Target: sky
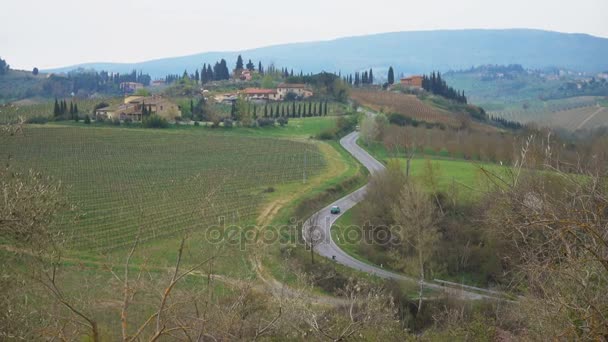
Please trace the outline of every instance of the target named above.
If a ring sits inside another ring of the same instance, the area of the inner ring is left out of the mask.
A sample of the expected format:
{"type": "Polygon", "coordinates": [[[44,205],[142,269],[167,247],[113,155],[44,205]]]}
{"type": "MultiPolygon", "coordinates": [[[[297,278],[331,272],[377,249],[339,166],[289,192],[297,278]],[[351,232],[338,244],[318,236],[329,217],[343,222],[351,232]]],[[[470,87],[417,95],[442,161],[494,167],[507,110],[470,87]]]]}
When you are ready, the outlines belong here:
{"type": "Polygon", "coordinates": [[[14,68],[30,70],[34,67],[42,69],[92,62],[135,62],[214,51],[233,51],[285,43],[326,40],[342,37],[387,32],[444,29],[484,28],[488,29],[531,28],[573,33],[583,33],[608,38],[608,0],[578,0],[574,1],[538,0],[379,0],[368,1],[352,0],[305,0],[301,1],[269,0],[246,1],[242,0],[48,0],[2,0],[0,15],[0,56],[14,68]]]}

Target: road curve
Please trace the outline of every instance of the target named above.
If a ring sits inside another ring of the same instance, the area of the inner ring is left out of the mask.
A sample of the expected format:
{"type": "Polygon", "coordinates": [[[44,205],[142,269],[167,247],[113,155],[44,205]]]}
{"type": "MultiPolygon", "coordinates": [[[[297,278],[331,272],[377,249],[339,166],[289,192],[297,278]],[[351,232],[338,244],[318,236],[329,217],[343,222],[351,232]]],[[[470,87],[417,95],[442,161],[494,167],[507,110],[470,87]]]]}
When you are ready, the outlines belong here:
{"type": "MultiPolygon", "coordinates": [[[[327,206],[316,213],[303,224],[303,236],[306,242],[310,241],[310,237],[312,234],[314,249],[317,254],[330,259],[334,258],[335,262],[359,271],[374,275],[382,278],[406,281],[418,283],[419,280],[389,271],[379,267],[365,263],[351,256],[342,250],[338,246],[333,240],[331,234],[331,227],[340,216],[357,204],[363,200],[367,186],[367,184],[361,188],[327,206]],[[340,214],[331,214],[330,210],[332,206],[338,206],[342,209],[340,214]]],[[[364,166],[369,170],[370,174],[374,174],[385,169],[384,165],[374,158],[356,143],[359,136],[359,132],[353,132],[341,139],[340,144],[364,166]]],[[[491,298],[491,297],[473,292],[461,290],[450,289],[434,283],[423,282],[423,286],[427,288],[448,291],[456,295],[469,299],[474,299],[491,298]]]]}

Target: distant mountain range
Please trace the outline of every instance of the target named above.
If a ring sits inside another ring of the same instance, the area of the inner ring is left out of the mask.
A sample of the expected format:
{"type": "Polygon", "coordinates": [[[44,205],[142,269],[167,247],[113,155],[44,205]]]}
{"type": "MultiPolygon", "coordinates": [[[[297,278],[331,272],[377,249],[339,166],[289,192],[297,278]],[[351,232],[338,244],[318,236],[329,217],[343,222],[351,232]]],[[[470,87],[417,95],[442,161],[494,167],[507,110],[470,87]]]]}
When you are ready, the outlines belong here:
{"type": "Polygon", "coordinates": [[[426,73],[435,70],[443,71],[463,69],[485,64],[521,64],[528,68],[555,67],[588,72],[608,71],[608,39],[582,34],[573,34],[527,29],[477,30],[448,30],[397,32],[344,38],[328,41],[286,44],[241,51],[211,52],[181,57],[167,58],[137,63],[90,63],[49,70],[45,72],[64,72],[79,68],[111,71],[124,73],[135,69],[148,73],[154,77],[161,77],[167,74],[181,74],[185,70],[192,72],[206,63],[214,63],[223,57],[232,66],[240,53],[246,61],[250,59],[257,65],[260,60],[265,67],[272,62],[278,67],[293,68],[295,73],[301,70],[306,73],[324,71],[349,73],[374,67],[375,75],[381,75],[392,65],[398,74],[426,73]]]}

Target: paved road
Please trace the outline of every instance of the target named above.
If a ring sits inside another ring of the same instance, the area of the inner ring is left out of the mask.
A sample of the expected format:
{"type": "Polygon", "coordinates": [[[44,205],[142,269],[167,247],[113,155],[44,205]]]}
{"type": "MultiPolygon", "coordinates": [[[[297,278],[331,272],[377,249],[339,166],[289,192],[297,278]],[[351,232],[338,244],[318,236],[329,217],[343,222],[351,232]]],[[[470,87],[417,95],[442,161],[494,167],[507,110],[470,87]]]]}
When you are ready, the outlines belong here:
{"type": "MultiPolygon", "coordinates": [[[[384,278],[408,281],[418,283],[418,279],[408,277],[388,271],[379,267],[368,264],[354,258],[339,248],[332,238],[330,231],[333,224],[339,217],[355,205],[363,200],[367,185],[338,200],[319,211],[305,222],[303,229],[303,237],[308,242],[311,234],[315,240],[314,248],[317,253],[322,256],[331,259],[334,257],[336,262],[354,269],[384,278]],[[331,207],[338,205],[341,209],[341,214],[333,215],[330,212],[331,207]]],[[[340,140],[340,144],[369,170],[372,175],[385,169],[384,165],[375,159],[363,149],[356,144],[359,134],[358,132],[353,132],[340,140]]],[[[467,291],[450,289],[437,284],[424,282],[424,287],[443,290],[470,299],[490,298],[489,296],[467,291]]]]}

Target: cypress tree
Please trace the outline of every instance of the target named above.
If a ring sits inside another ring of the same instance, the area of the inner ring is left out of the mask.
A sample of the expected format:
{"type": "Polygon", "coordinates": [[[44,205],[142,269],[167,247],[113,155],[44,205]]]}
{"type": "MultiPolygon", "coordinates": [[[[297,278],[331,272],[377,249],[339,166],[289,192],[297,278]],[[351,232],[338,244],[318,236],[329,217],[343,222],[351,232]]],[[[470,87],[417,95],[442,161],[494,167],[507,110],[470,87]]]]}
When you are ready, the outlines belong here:
{"type": "Polygon", "coordinates": [[[242,70],[243,68],[243,60],[241,56],[242,55],[238,55],[236,65],[236,70],[242,70]]]}
{"type": "Polygon", "coordinates": [[[368,79],[369,84],[372,84],[372,86],[374,82],[374,78],[372,69],[370,67],[368,79]]]}
{"type": "Polygon", "coordinates": [[[308,117],[312,116],[312,102],[309,102],[308,105],[308,117]]]}
{"type": "Polygon", "coordinates": [[[294,118],[295,118],[296,114],[296,106],[295,102],[296,101],[292,102],[292,108],[291,117],[294,118]]]}
{"type": "Polygon", "coordinates": [[[254,105],[253,108],[253,119],[256,120],[257,120],[257,106],[254,105]]]}
{"type": "Polygon", "coordinates": [[[75,114],[79,114],[79,111],[76,103],[74,103],[74,112],[75,114]]]}
{"type": "Polygon", "coordinates": [[[270,111],[269,115],[271,118],[274,117],[273,110],[273,106],[270,106],[270,111]]]}
{"type": "Polygon", "coordinates": [[[57,98],[55,98],[55,100],[53,112],[54,117],[59,117],[57,116],[61,115],[61,112],[59,104],[57,98]]]}
{"type": "Polygon", "coordinates": [[[392,65],[390,68],[389,66],[388,77],[388,84],[392,85],[393,83],[394,85],[394,71],[392,65]]]}
{"type": "Polygon", "coordinates": [[[264,115],[263,113],[264,118],[267,118],[268,116],[268,109],[267,104],[265,104],[264,109],[264,115]]]}

